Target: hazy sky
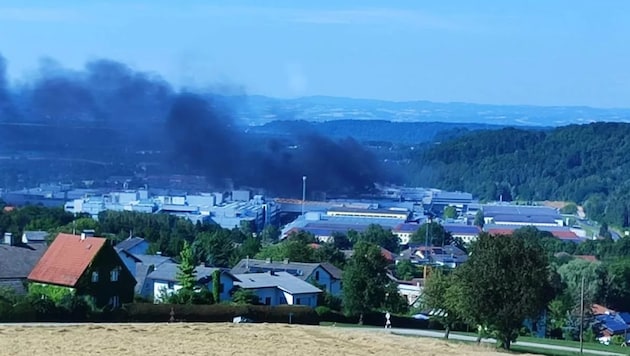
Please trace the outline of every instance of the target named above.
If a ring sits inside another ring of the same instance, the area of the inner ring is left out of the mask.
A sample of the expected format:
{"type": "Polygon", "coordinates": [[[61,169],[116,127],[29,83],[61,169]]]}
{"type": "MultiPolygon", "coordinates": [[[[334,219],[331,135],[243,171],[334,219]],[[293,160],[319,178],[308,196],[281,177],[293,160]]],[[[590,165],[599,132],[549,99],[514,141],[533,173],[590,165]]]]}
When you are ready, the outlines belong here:
{"type": "Polygon", "coordinates": [[[9,61],[9,73],[13,81],[33,73],[42,57],[52,57],[70,68],[80,68],[86,60],[104,57],[126,62],[136,69],[157,72],[178,86],[219,86],[249,93],[281,97],[324,95],[399,100],[456,101],[501,104],[582,105],[605,107],[630,107],[630,1],[541,0],[537,1],[383,1],[357,0],[335,1],[233,1],[64,1],[63,7],[51,1],[3,0],[0,4],[0,51],[9,61]]]}

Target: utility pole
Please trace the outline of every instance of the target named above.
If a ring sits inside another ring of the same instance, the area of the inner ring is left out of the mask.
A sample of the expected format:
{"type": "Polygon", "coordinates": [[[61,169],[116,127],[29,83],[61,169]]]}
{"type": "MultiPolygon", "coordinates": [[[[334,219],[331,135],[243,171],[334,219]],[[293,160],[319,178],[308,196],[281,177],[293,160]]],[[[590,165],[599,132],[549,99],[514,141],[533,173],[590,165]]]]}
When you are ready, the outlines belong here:
{"type": "Polygon", "coordinates": [[[580,355],[584,354],[584,274],[582,274],[582,282],[580,288],[580,355]]]}
{"type": "Polygon", "coordinates": [[[307,177],[303,175],[302,179],[303,183],[302,188],[302,201],[301,214],[304,215],[305,213],[305,207],[306,189],[306,181],[307,177]]]}

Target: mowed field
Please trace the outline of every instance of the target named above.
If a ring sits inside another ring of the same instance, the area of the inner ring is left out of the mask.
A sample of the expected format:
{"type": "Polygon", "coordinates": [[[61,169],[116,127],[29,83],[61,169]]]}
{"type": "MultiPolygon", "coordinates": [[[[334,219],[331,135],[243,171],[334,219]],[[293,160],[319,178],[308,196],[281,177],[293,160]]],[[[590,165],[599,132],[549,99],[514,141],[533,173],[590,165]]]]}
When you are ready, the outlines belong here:
{"type": "Polygon", "coordinates": [[[0,354],[5,355],[127,355],[287,355],[300,355],[391,355],[501,355],[489,346],[476,346],[457,343],[450,343],[437,339],[397,336],[384,332],[347,328],[290,325],[283,324],[179,323],[165,324],[103,324],[36,326],[20,326],[0,325],[0,354]]]}

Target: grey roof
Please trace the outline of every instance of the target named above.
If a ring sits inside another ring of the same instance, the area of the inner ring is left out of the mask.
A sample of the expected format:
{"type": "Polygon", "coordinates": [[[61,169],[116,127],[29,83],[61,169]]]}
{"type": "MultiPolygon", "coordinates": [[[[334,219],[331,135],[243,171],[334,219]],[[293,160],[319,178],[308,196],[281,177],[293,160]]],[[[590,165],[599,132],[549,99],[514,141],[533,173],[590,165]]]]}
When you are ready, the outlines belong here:
{"type": "Polygon", "coordinates": [[[137,237],[130,237],[118,243],[115,247],[116,250],[121,251],[127,251],[145,241],[143,238],[137,237]]]}
{"type": "Polygon", "coordinates": [[[341,280],[342,278],[343,271],[330,263],[326,262],[322,263],[321,262],[321,267],[325,270],[330,274],[332,278],[336,279],[341,280]]]}
{"type": "Polygon", "coordinates": [[[136,254],[130,254],[134,257],[140,262],[147,265],[151,265],[158,266],[164,263],[174,263],[175,261],[170,257],[158,255],[136,254]]]}
{"type": "Polygon", "coordinates": [[[140,263],[136,263],[136,269],[135,274],[136,278],[135,293],[139,295],[143,295],[142,294],[144,287],[148,274],[153,270],[154,266],[146,264],[140,263]]]}
{"type": "MultiPolygon", "coordinates": [[[[158,280],[162,280],[174,282],[177,282],[177,274],[179,270],[178,265],[179,264],[166,262],[156,266],[154,270],[147,275],[147,278],[158,280]]],[[[236,278],[230,273],[220,268],[213,267],[197,266],[195,269],[196,275],[198,282],[211,277],[213,272],[217,270],[221,270],[225,274],[234,279],[236,278]]]]}
{"type": "Polygon", "coordinates": [[[313,273],[320,266],[334,277],[333,278],[341,279],[341,272],[332,265],[323,266],[325,265],[321,263],[311,263],[293,262],[273,261],[267,262],[266,260],[250,259],[242,259],[237,265],[232,268],[231,273],[235,275],[237,274],[252,273],[267,272],[271,271],[278,272],[286,272],[302,280],[307,280],[313,273]]]}
{"type": "Polygon", "coordinates": [[[556,217],[560,216],[557,209],[551,207],[541,206],[532,206],[510,205],[483,205],[482,208],[485,217],[491,217],[497,215],[510,215],[514,214],[519,215],[523,215],[540,216],[540,215],[556,217]]]}
{"type": "Polygon", "coordinates": [[[0,245],[0,279],[25,278],[29,275],[32,270],[46,250],[48,246],[42,243],[37,243],[33,244],[24,244],[8,245],[4,244],[0,245]]]}
{"type": "Polygon", "coordinates": [[[323,292],[314,286],[286,272],[278,272],[268,273],[256,273],[238,274],[234,276],[240,281],[235,283],[242,288],[247,289],[272,288],[277,288],[291,294],[318,293],[323,292]]]}
{"type": "Polygon", "coordinates": [[[36,242],[45,242],[49,234],[47,231],[24,231],[23,235],[23,243],[36,242]],[[26,241],[24,241],[25,237],[26,241]]]}

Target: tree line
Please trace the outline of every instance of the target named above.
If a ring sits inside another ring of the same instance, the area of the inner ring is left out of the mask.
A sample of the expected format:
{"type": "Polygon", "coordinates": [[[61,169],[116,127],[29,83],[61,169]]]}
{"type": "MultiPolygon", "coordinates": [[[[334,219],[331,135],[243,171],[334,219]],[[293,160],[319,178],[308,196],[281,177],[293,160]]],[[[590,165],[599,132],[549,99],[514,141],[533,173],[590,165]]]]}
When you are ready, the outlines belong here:
{"type": "Polygon", "coordinates": [[[584,205],[586,212],[590,218],[617,226],[630,227],[630,180],[625,172],[630,168],[630,157],[627,153],[630,148],[630,123],[593,123],[586,125],[571,125],[548,130],[531,130],[511,128],[489,131],[475,131],[467,135],[433,145],[419,153],[412,154],[408,167],[409,179],[412,183],[452,190],[468,191],[481,200],[528,201],[555,200],[571,201],[584,205]]]}

